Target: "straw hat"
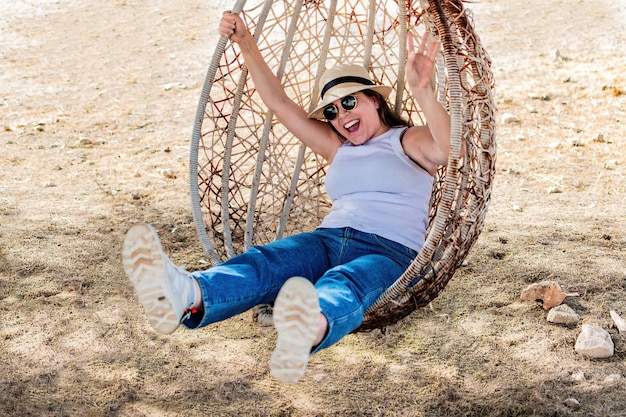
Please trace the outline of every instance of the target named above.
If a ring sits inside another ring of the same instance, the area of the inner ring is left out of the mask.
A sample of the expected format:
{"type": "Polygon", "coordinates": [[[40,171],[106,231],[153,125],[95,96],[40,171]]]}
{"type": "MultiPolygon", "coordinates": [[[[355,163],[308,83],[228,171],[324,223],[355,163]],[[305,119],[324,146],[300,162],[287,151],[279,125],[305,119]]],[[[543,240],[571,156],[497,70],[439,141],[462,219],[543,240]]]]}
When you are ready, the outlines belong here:
{"type": "Polygon", "coordinates": [[[377,91],[385,100],[389,95],[392,89],[392,87],[375,84],[371,79],[367,70],[360,66],[352,64],[340,64],[328,70],[321,76],[319,84],[320,90],[320,101],[314,110],[308,114],[308,118],[323,119],[323,110],[326,106],[334,101],[351,94],[367,89],[377,91]]]}

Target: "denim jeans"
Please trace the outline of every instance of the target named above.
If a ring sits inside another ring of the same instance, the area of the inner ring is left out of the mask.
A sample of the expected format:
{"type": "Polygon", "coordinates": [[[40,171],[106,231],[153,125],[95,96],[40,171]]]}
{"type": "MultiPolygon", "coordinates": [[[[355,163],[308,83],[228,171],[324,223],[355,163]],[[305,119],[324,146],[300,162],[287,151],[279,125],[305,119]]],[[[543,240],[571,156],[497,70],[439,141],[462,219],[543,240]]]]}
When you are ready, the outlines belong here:
{"type": "Polygon", "coordinates": [[[328,330],[324,339],[313,351],[319,350],[330,346],[360,326],[365,312],[380,295],[387,288],[402,274],[416,255],[416,251],[400,244],[371,233],[366,233],[350,228],[319,228],[314,231],[302,233],[281,239],[263,246],[256,246],[243,253],[205,271],[197,271],[192,274],[199,284],[203,295],[204,311],[194,315],[182,323],[189,328],[196,328],[220,321],[246,311],[260,304],[272,303],[286,280],[294,276],[306,277],[314,284],[319,298],[321,311],[328,320],[328,330]]]}

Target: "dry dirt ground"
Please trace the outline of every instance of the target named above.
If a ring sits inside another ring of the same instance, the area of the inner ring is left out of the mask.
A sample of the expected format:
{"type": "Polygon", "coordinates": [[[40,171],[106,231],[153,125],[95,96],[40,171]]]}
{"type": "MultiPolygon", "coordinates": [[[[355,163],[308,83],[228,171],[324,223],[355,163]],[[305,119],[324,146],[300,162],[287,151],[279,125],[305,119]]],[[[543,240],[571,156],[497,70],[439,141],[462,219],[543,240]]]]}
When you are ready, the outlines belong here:
{"type": "Polygon", "coordinates": [[[420,310],[387,331],[350,335],[337,345],[313,357],[304,379],[295,386],[282,385],[270,377],[267,364],[275,339],[274,331],[254,325],[247,314],[195,332],[180,330],[168,337],[151,332],[121,267],[120,245],[127,228],[139,221],[154,223],[174,261],[201,269],[203,255],[192,224],[188,184],[188,146],[199,93],[216,38],[217,15],[228,3],[212,1],[62,0],[2,0],[0,4],[0,416],[626,416],[626,338],[613,327],[608,311],[615,310],[626,318],[626,141],[626,38],[624,2],[581,0],[486,0],[471,4],[479,35],[493,58],[499,115],[513,114],[519,122],[499,125],[498,173],[485,229],[464,266],[431,308],[420,310]],[[583,319],[572,327],[549,324],[539,303],[520,301],[520,293],[529,283],[552,279],[581,296],[565,300],[583,319]],[[609,331],[615,343],[616,354],[607,360],[586,360],[573,350],[582,323],[599,324],[609,331]],[[612,373],[623,376],[617,383],[604,381],[612,373]],[[585,379],[572,378],[582,370],[585,379]]]}

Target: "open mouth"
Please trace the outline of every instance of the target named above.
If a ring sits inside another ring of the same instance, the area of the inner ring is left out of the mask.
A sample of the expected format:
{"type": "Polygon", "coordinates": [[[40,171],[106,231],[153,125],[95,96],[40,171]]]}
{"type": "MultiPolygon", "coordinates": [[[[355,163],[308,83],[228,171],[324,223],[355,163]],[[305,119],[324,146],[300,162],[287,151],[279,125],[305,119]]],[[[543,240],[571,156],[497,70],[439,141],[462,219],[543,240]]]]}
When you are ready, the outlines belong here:
{"type": "Polygon", "coordinates": [[[344,125],[343,127],[350,133],[352,133],[356,131],[357,130],[360,123],[360,121],[358,120],[352,120],[344,125]]]}

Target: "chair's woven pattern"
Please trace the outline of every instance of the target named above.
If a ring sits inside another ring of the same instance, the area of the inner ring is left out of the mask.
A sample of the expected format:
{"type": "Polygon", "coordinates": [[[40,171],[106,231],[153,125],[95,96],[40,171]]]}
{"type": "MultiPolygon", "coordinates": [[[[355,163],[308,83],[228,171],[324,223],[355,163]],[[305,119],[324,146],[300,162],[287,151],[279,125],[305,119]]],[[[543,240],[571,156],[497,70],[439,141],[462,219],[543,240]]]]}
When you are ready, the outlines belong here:
{"type": "MultiPolygon", "coordinates": [[[[376,81],[396,87],[389,100],[416,124],[422,124],[421,115],[404,88],[404,67],[407,30],[413,30],[418,36],[426,29],[440,36],[444,48],[432,86],[452,115],[452,154],[448,166],[439,170],[432,198],[430,225],[424,249],[406,272],[367,314],[362,330],[383,326],[396,321],[433,298],[441,291],[465,257],[480,232],[489,200],[495,160],[495,126],[492,77],[489,58],[483,49],[463,6],[458,0],[432,2],[428,7],[411,3],[380,0],[314,1],[240,0],[232,9],[243,14],[266,60],[281,80],[289,96],[309,110],[316,104],[316,81],[324,70],[338,62],[356,62],[368,68],[376,81]],[[420,283],[408,289],[416,276],[424,277],[420,283]],[[466,143],[466,155],[459,155],[462,140],[466,143]]],[[[331,205],[323,189],[325,165],[317,156],[299,144],[267,111],[250,81],[238,49],[223,38],[218,44],[208,71],[198,108],[192,141],[190,163],[190,183],[195,223],[204,249],[213,264],[243,251],[252,245],[265,243],[282,236],[314,228],[331,205]]]]}

